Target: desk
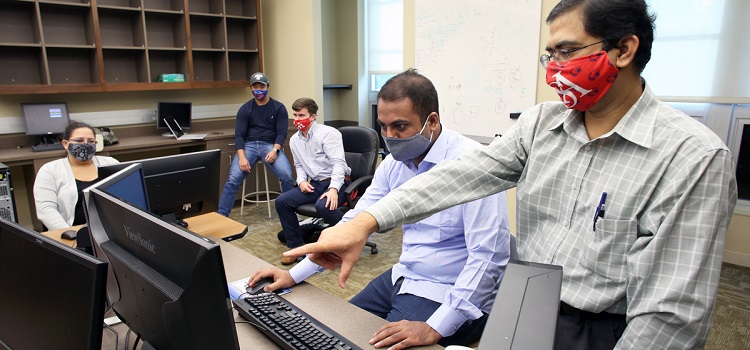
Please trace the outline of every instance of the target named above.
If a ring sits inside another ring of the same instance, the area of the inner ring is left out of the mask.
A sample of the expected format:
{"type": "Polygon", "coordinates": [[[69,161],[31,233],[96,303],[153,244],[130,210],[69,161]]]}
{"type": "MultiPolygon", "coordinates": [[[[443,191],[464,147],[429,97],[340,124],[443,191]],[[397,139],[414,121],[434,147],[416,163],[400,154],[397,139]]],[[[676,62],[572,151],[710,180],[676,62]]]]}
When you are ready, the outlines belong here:
{"type": "MultiPolygon", "coordinates": [[[[188,224],[188,229],[193,232],[200,235],[218,240],[230,241],[236,239],[244,237],[248,230],[247,226],[214,212],[212,212],[184,219],[188,224]]],[[[75,240],[67,240],[61,238],[61,233],[71,228],[69,228],[40,232],[44,235],[69,246],[74,247],[76,242],[75,240]]],[[[83,225],[73,226],[73,229],[77,230],[83,225]]]]}
{"type": "MultiPolygon", "coordinates": [[[[288,300],[304,311],[325,324],[363,349],[374,349],[368,342],[379,327],[387,322],[384,320],[348,303],[348,302],[310,284],[304,282],[293,287],[293,292],[284,296],[288,300]]],[[[250,276],[256,269],[273,266],[268,263],[246,252],[230,243],[221,240],[213,239],[220,245],[227,281],[231,282],[250,276]]],[[[254,327],[245,323],[236,323],[236,329],[241,349],[261,350],[270,349],[280,349],[277,345],[254,327]]],[[[114,349],[114,335],[109,330],[103,330],[103,349],[114,349]]],[[[123,324],[118,324],[112,327],[119,333],[119,349],[125,349],[124,339],[128,328],[123,324]]],[[[413,349],[444,349],[440,346],[434,345],[427,347],[421,347],[413,349]]],[[[235,321],[241,321],[245,320],[235,312],[235,321]]],[[[135,336],[131,334],[129,348],[132,346],[135,336]]]]}

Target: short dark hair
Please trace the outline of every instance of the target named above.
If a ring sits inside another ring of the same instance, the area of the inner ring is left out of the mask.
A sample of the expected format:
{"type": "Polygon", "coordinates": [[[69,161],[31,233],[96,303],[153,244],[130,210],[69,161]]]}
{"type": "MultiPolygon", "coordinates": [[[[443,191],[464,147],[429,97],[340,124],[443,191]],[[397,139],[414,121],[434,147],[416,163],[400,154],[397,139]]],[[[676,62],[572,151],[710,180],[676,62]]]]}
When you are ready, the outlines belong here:
{"type": "Polygon", "coordinates": [[[439,108],[438,95],[436,89],[433,84],[429,79],[421,75],[416,69],[411,68],[390,78],[382,87],[378,94],[378,100],[380,100],[392,102],[407,98],[412,102],[414,111],[420,116],[420,120],[424,122],[429,114],[433,112],[439,113],[439,108]]]}
{"type": "Polygon", "coordinates": [[[66,127],[66,128],[63,135],[63,139],[65,140],[69,140],[73,132],[78,129],[82,128],[86,128],[90,129],[96,136],[96,132],[93,127],[88,124],[82,122],[74,121],[70,121],[66,127]]]}
{"type": "Polygon", "coordinates": [[[292,105],[292,109],[295,111],[299,111],[304,108],[307,108],[307,110],[311,116],[318,113],[318,106],[314,100],[310,98],[303,98],[296,99],[292,105]]]}
{"type": "Polygon", "coordinates": [[[645,0],[561,0],[551,11],[546,20],[548,24],[564,14],[580,9],[583,19],[584,30],[592,36],[601,37],[605,42],[605,51],[616,48],[620,39],[633,34],[638,37],[640,43],[634,58],[633,64],[641,73],[650,60],[654,35],[654,27],[655,15],[649,13],[645,0]]]}

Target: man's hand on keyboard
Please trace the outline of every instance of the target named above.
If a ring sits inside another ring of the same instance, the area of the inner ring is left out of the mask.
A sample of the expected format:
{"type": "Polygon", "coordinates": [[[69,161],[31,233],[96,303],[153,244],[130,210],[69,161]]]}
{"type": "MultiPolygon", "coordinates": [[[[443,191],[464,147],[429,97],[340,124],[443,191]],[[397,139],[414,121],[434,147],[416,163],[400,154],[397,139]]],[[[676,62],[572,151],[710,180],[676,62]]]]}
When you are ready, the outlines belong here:
{"type": "Polygon", "coordinates": [[[378,348],[394,345],[388,350],[398,350],[418,346],[435,344],[443,337],[425,322],[417,321],[411,321],[403,320],[398,322],[391,322],[381,327],[369,342],[378,348]]]}
{"type": "Polygon", "coordinates": [[[280,289],[292,287],[295,283],[290,273],[286,270],[275,268],[266,268],[257,270],[253,273],[248,281],[248,285],[252,287],[260,280],[265,277],[271,277],[274,279],[274,283],[270,284],[263,289],[266,291],[272,291],[280,289]]]}

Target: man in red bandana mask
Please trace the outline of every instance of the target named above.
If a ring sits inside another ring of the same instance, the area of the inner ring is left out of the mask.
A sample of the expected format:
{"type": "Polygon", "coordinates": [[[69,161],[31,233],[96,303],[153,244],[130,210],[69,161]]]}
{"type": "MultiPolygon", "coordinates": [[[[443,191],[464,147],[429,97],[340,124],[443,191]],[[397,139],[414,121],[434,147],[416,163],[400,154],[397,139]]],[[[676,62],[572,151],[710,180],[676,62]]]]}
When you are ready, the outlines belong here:
{"type": "MultiPolygon", "coordinates": [[[[275,201],[276,208],[282,227],[286,243],[290,249],[304,245],[303,234],[300,229],[295,209],[301,205],[315,203],[316,209],[326,224],[333,225],[338,224],[344,213],[337,208],[346,201],[346,196],[341,195],[350,181],[351,170],[346,163],[341,132],[332,127],[316,123],[318,107],[314,100],[307,98],[299,98],[292,104],[294,118],[293,123],[299,131],[290,137],[290,144],[297,176],[298,188],[282,193],[275,201]]],[[[299,256],[284,256],[280,262],[284,265],[294,264],[299,256]]]]}
{"type": "MultiPolygon", "coordinates": [[[[555,344],[558,349],[703,349],[709,332],[721,267],[724,241],[737,198],[737,189],[731,154],[722,140],[705,126],[659,101],[640,75],[650,58],[655,24],[644,0],[561,0],[547,17],[550,35],[541,62],[546,70],[547,83],[559,94],[562,102],[545,102],[524,111],[512,128],[479,151],[465,153],[459,160],[442,162],[430,171],[415,177],[349,221],[325,230],[319,242],[288,252],[295,255],[308,254],[313,261],[330,269],[340,265],[339,282],[343,286],[370,233],[418,220],[443,209],[516,187],[518,250],[520,259],[564,266],[555,344]]],[[[407,347],[389,334],[376,335],[374,345],[385,338],[396,350],[407,347]]]]}

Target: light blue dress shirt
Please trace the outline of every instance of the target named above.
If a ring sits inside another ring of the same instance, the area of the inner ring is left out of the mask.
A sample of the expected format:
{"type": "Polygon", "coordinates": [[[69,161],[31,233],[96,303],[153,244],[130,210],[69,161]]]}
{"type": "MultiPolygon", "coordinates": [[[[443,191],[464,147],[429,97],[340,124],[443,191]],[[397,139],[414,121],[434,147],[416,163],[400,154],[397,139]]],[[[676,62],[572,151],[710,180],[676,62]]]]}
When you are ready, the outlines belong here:
{"type": "MultiPolygon", "coordinates": [[[[444,337],[452,335],[464,322],[482,317],[482,312],[490,313],[497,287],[509,258],[509,228],[505,193],[500,193],[485,198],[446,209],[416,223],[403,225],[403,245],[399,263],[393,266],[392,279],[393,284],[401,277],[405,277],[399,293],[416,295],[442,304],[426,322],[444,337]]],[[[482,145],[444,127],[442,132],[418,167],[413,161],[399,162],[388,156],[377,169],[372,183],[354,209],[348,212],[342,220],[347,221],[410,179],[433,168],[437,163],[445,159],[457,159],[464,151],[473,152],[482,145]]],[[[306,259],[289,271],[297,283],[325,269],[306,259]]]]}
{"type": "Polygon", "coordinates": [[[297,176],[297,184],[310,180],[321,181],[331,178],[329,188],[341,189],[345,181],[345,177],[350,175],[351,171],[346,162],[341,133],[336,128],[313,122],[309,130],[307,139],[302,135],[302,131],[297,131],[290,139],[290,144],[297,176]]]}

